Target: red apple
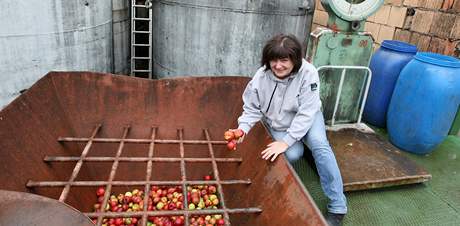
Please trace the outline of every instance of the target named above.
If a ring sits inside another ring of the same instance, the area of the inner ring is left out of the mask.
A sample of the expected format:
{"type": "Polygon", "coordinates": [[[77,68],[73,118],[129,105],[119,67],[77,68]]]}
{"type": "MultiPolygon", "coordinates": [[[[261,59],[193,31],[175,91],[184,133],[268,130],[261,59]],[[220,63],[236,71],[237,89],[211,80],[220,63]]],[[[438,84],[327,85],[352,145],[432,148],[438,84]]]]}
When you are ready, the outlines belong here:
{"type": "Polygon", "coordinates": [[[114,200],[110,200],[109,203],[111,207],[116,206],[118,205],[118,201],[114,200]]]}
{"type": "Polygon", "coordinates": [[[94,203],[93,209],[94,207],[94,211],[100,211],[101,205],[100,203],[96,203],[95,205],[94,203]]]}
{"type": "Polygon", "coordinates": [[[176,209],[176,205],[173,203],[169,203],[168,205],[168,209],[171,210],[172,210],[176,209]]]}
{"type": "Polygon", "coordinates": [[[217,220],[217,225],[224,225],[225,223],[226,222],[222,219],[218,219],[220,220],[217,220]]]}
{"type": "Polygon", "coordinates": [[[176,226],[180,226],[184,225],[184,220],[181,218],[176,218],[174,222],[174,225],[176,226]]]}
{"type": "Polygon", "coordinates": [[[230,130],[227,130],[224,134],[224,139],[227,141],[233,140],[235,138],[235,134],[230,130]]]}
{"type": "Polygon", "coordinates": [[[105,188],[103,187],[99,187],[96,192],[96,195],[99,196],[104,196],[105,192],[105,188]]]}
{"type": "Polygon", "coordinates": [[[210,185],[208,188],[209,194],[215,194],[217,192],[217,188],[213,185],[210,185]]]}
{"type": "Polygon", "coordinates": [[[227,143],[227,148],[230,150],[235,151],[237,147],[237,143],[236,140],[232,140],[227,143]]]}

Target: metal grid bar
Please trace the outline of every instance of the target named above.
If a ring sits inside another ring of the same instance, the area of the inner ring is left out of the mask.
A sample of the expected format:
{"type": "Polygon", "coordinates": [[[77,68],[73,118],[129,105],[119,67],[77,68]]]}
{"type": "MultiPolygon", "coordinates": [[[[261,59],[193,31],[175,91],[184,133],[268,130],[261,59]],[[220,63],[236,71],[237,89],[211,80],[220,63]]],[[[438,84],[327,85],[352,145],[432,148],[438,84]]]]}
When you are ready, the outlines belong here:
{"type": "MultiPolygon", "coordinates": [[[[187,140],[179,141],[181,140],[161,139],[157,139],[153,141],[156,143],[171,144],[178,144],[182,142],[185,144],[206,144],[210,143],[215,144],[225,144],[228,142],[224,141],[214,141],[192,140],[187,140]]],[[[59,136],[58,141],[63,142],[85,142],[89,141],[90,138],[86,138],[66,137],[60,137],[59,136]]],[[[92,139],[93,142],[110,143],[118,143],[122,140],[121,139],[115,138],[96,138],[92,139]]],[[[127,139],[123,141],[126,143],[149,143],[152,141],[149,139],[127,139]]]]}
{"type": "MultiPolygon", "coordinates": [[[[214,155],[214,151],[211,143],[208,143],[209,152],[212,159],[212,165],[214,173],[214,176],[216,180],[217,184],[218,195],[220,196],[220,203],[224,212],[224,218],[225,224],[226,226],[230,226],[229,217],[229,216],[226,205],[225,204],[223,190],[221,182],[220,184],[220,179],[217,165],[216,161],[213,159],[215,159],[214,155]]],[[[207,129],[204,129],[205,137],[206,135],[206,140],[211,141],[211,139],[209,133],[207,129]]]]}
{"type": "MultiPolygon", "coordinates": [[[[200,181],[196,180],[192,181],[159,181],[114,181],[110,182],[104,181],[76,181],[72,182],[62,181],[35,181],[29,180],[26,185],[28,187],[53,187],[68,186],[66,185],[73,186],[98,186],[110,184],[119,186],[124,185],[129,186],[151,184],[149,185],[182,185],[183,183],[193,185],[211,184],[213,185],[217,183],[217,180],[204,181],[200,181]]],[[[221,184],[229,185],[234,184],[247,184],[247,185],[251,184],[251,180],[226,180],[224,181],[220,181],[221,184]]]]}
{"type": "Polygon", "coordinates": [[[212,141],[208,129],[203,129],[207,140],[183,140],[183,129],[178,129],[178,140],[159,140],[155,139],[157,127],[152,127],[151,139],[128,139],[127,136],[130,126],[125,126],[122,138],[94,138],[101,127],[99,123],[92,133],[90,138],[75,138],[69,137],[59,138],[58,141],[83,142],[87,142],[81,156],[75,157],[46,156],[44,161],[49,162],[56,161],[60,162],[67,161],[78,161],[69,180],[70,181],[28,181],[27,187],[64,187],[61,201],[64,202],[67,196],[71,186],[106,186],[104,197],[101,207],[100,212],[83,213],[91,218],[98,217],[97,225],[101,225],[104,217],[142,217],[142,226],[147,225],[147,216],[184,215],[185,225],[189,225],[189,218],[192,215],[211,214],[223,214],[226,226],[230,225],[229,214],[244,213],[259,213],[263,211],[259,208],[238,208],[228,209],[225,204],[222,185],[235,184],[251,184],[251,180],[220,180],[217,164],[217,162],[242,162],[242,158],[215,158],[212,144],[225,144],[225,141],[212,141]],[[145,186],[145,190],[143,211],[114,213],[115,212],[105,212],[105,207],[107,204],[111,192],[112,186],[140,186],[145,186]],[[151,185],[182,185],[185,207],[183,210],[151,211],[147,211],[148,197],[151,185]],[[189,210],[187,202],[187,185],[203,185],[208,184],[217,185],[218,194],[220,199],[221,209],[189,210]],[[80,171],[83,161],[100,161],[102,162],[113,161],[112,168],[109,177],[107,181],[74,181],[80,171]],[[135,162],[147,162],[146,177],[146,181],[114,181],[118,165],[120,161],[135,162]],[[175,181],[151,181],[151,176],[153,168],[153,162],[180,162],[181,172],[181,180],[175,181]],[[211,162],[212,164],[215,180],[187,180],[185,162],[211,162]],[[86,157],[89,152],[91,145],[95,142],[101,142],[120,143],[115,157],[86,157]],[[168,143],[179,144],[180,152],[180,158],[157,157],[153,157],[155,143],[168,143]],[[125,143],[146,143],[149,142],[149,148],[148,157],[121,157],[123,149],[125,143]],[[185,158],[184,153],[184,144],[207,144],[210,155],[210,158],[185,158]]]}
{"type": "MultiPolygon", "coordinates": [[[[180,168],[181,172],[182,188],[183,197],[184,197],[183,201],[183,205],[184,205],[186,210],[188,210],[188,203],[186,178],[186,174],[185,161],[183,160],[185,156],[184,153],[184,143],[181,141],[185,140],[183,138],[183,129],[179,129],[181,130],[178,130],[180,143],[180,154],[182,161],[181,159],[180,168]]],[[[189,225],[189,215],[187,211],[184,216],[185,221],[185,225],[189,225]]]]}
{"type": "Polygon", "coordinates": [[[83,163],[83,160],[89,152],[91,146],[93,142],[92,139],[94,139],[94,138],[101,127],[101,124],[98,124],[93,131],[90,138],[89,138],[80,158],[76,164],[74,169],[68,181],[68,183],[64,188],[59,198],[59,201],[64,202],[65,202],[66,199],[70,190],[70,183],[74,181],[77,177],[83,163]]]}
{"type": "MultiPolygon", "coordinates": [[[[113,162],[111,170],[109,176],[106,187],[103,201],[101,205],[100,210],[101,212],[105,212],[105,208],[108,202],[108,200],[110,196],[112,185],[110,182],[114,180],[118,166],[119,162],[118,159],[121,155],[123,150],[124,144],[124,139],[126,139],[130,126],[126,126],[124,129],[123,135],[116,154],[114,162],[113,162]]],[[[101,225],[103,220],[103,216],[99,216],[97,220],[97,226],[101,225]]]]}
{"type": "MultiPolygon", "coordinates": [[[[153,157],[154,149],[155,142],[154,142],[156,134],[156,128],[152,127],[151,137],[151,141],[149,147],[148,157],[150,158],[147,163],[146,176],[146,181],[150,181],[151,180],[152,168],[153,163],[151,159],[153,157]]],[[[150,192],[150,185],[151,184],[147,183],[145,184],[143,210],[147,210],[148,204],[148,200],[150,192]]],[[[147,224],[147,215],[145,214],[143,215],[142,216],[142,226],[146,226],[147,224]]]]}
{"type": "MultiPolygon", "coordinates": [[[[182,160],[186,162],[210,162],[213,160],[210,158],[184,158],[162,157],[119,157],[118,160],[128,162],[146,162],[150,161],[157,162],[181,162],[182,160]]],[[[45,156],[44,161],[47,162],[62,162],[77,161],[81,158],[78,157],[54,156],[45,156]]],[[[113,157],[87,157],[83,158],[84,161],[101,162],[111,162],[116,159],[113,157]]],[[[215,162],[234,162],[241,163],[243,158],[215,158],[215,162]]]]}
{"type": "Polygon", "coordinates": [[[115,212],[89,212],[83,213],[89,217],[99,217],[99,216],[112,218],[115,217],[132,217],[141,216],[145,214],[149,216],[168,216],[183,215],[193,213],[193,215],[217,214],[223,214],[228,213],[232,214],[247,213],[260,213],[263,211],[259,208],[250,207],[252,208],[245,208],[221,209],[213,209],[191,210],[175,210],[157,211],[159,210],[151,211],[115,212]]]}

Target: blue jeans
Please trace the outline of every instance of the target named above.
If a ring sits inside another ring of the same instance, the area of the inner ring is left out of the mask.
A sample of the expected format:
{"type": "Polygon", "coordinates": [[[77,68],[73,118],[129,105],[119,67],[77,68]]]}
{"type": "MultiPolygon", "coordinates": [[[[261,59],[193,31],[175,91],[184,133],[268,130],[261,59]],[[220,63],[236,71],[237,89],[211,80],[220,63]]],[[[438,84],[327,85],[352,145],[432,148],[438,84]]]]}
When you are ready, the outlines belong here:
{"type": "MultiPolygon", "coordinates": [[[[298,141],[288,148],[285,154],[286,157],[291,164],[301,158],[304,152],[304,144],[311,150],[313,158],[314,158],[319,176],[322,188],[325,194],[329,199],[328,210],[330,213],[345,214],[347,211],[346,198],[343,192],[343,184],[340,172],[333,152],[326,137],[326,132],[324,120],[322,112],[320,110],[315,116],[315,118],[311,127],[305,136],[299,141],[298,141]]],[[[285,131],[276,131],[271,128],[269,128],[271,134],[275,140],[281,140],[287,132],[285,131]]]]}

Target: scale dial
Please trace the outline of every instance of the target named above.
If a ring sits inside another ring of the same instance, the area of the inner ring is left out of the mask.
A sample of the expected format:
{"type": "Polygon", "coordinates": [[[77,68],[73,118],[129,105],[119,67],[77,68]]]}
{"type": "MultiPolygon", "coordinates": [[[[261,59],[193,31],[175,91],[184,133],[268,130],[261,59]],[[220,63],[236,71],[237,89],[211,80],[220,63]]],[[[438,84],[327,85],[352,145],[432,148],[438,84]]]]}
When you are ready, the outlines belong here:
{"type": "Polygon", "coordinates": [[[348,21],[360,21],[364,20],[369,16],[379,9],[379,8],[384,2],[384,0],[321,0],[323,4],[327,4],[332,9],[333,13],[342,19],[348,21]]]}

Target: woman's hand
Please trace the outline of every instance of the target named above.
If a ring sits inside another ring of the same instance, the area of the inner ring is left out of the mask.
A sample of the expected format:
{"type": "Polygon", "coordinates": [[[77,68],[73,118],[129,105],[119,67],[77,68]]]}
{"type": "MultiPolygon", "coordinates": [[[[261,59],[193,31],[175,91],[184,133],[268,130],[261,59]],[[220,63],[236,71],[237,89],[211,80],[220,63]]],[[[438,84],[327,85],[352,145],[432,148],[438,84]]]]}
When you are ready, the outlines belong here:
{"type": "Polygon", "coordinates": [[[275,159],[276,159],[278,155],[285,152],[289,146],[284,142],[280,141],[277,141],[270,143],[265,150],[261,152],[262,156],[263,159],[267,160],[271,158],[272,163],[275,159]]]}
{"type": "Polygon", "coordinates": [[[246,134],[240,129],[233,129],[232,131],[236,134],[234,135],[238,134],[240,137],[236,139],[237,144],[238,144],[242,143],[244,139],[246,134]]]}

